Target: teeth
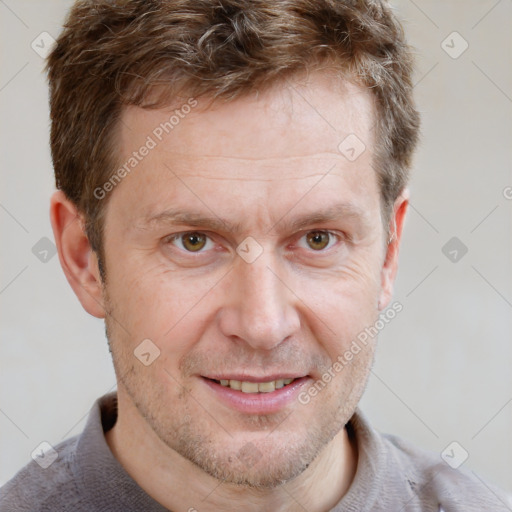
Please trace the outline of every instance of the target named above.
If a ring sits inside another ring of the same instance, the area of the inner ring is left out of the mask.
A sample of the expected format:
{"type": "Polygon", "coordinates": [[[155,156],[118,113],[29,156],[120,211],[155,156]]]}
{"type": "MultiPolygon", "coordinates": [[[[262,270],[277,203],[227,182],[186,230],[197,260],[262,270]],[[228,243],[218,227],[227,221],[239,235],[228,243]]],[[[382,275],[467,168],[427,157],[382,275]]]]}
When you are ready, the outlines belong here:
{"type": "Polygon", "coordinates": [[[229,387],[235,390],[240,390],[244,393],[265,393],[272,392],[277,389],[280,389],[286,385],[290,384],[295,379],[279,379],[274,381],[264,382],[256,383],[258,382],[253,382],[233,380],[229,380],[221,379],[220,384],[225,387],[229,387]]]}
{"type": "Polygon", "coordinates": [[[263,393],[275,391],[275,381],[272,381],[268,382],[258,383],[258,391],[261,392],[265,392],[263,393]]]}
{"type": "Polygon", "coordinates": [[[258,383],[253,382],[249,382],[243,381],[241,385],[241,391],[244,393],[254,393],[258,392],[258,383]]]}
{"type": "Polygon", "coordinates": [[[242,385],[241,381],[234,380],[230,380],[226,386],[228,386],[235,390],[241,390],[242,385]]]}

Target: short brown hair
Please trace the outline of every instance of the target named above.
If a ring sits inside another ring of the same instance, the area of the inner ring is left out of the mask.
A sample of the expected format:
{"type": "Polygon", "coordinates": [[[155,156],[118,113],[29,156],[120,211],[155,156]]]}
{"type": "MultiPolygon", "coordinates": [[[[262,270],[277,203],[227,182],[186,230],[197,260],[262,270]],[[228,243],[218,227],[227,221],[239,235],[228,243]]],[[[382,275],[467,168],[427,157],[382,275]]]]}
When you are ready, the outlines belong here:
{"type": "Polygon", "coordinates": [[[188,97],[204,95],[228,100],[269,85],[328,61],[354,81],[371,89],[377,104],[376,146],[373,164],[379,179],[383,211],[388,211],[407,183],[412,154],[418,138],[419,118],[412,99],[412,54],[404,38],[402,27],[384,0],[82,0],[75,3],[47,63],[50,87],[51,127],[51,147],[57,185],[84,215],[86,231],[93,249],[102,257],[102,217],[106,204],[95,196],[94,191],[108,180],[116,168],[115,134],[122,108],[127,105],[151,108],[168,105],[174,95],[184,91],[188,97]],[[156,84],[164,92],[155,100],[156,84]]]}

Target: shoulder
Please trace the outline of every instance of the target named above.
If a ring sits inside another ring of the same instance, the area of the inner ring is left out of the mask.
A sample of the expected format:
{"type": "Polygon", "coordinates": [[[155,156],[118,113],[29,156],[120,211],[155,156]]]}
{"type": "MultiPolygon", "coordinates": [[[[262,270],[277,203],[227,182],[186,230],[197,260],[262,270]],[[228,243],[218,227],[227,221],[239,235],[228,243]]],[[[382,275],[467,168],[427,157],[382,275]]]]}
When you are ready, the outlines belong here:
{"type": "MultiPolygon", "coordinates": [[[[39,459],[40,463],[33,460],[23,468],[9,481],[0,490],[0,512],[48,511],[53,510],[74,510],[75,499],[79,494],[77,490],[77,482],[73,470],[75,463],[78,435],[65,441],[54,447],[57,457],[48,467],[43,458],[39,459]]],[[[52,457],[48,452],[44,457],[52,457]]]]}
{"type": "MultiPolygon", "coordinates": [[[[479,512],[483,510],[502,511],[512,510],[512,496],[486,482],[475,473],[455,464],[450,465],[442,459],[440,454],[436,454],[422,449],[405,440],[393,435],[383,434],[381,437],[388,455],[387,459],[389,464],[395,464],[403,470],[403,475],[421,502],[425,503],[435,498],[441,510],[445,512],[479,512]]],[[[451,457],[456,457],[457,453],[447,453],[447,461],[451,457]]]]}

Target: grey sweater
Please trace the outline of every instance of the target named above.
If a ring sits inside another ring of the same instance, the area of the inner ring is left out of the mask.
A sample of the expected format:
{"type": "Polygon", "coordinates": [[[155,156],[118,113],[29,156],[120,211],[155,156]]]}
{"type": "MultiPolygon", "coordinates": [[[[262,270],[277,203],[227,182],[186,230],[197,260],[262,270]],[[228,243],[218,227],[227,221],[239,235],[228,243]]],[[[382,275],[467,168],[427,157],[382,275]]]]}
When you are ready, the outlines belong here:
{"type": "MultiPolygon", "coordinates": [[[[357,411],[347,426],[357,442],[359,457],[355,478],[349,490],[331,512],[455,512],[512,511],[512,499],[504,493],[490,486],[472,474],[450,468],[438,455],[429,454],[393,436],[380,434],[371,428],[361,412],[357,411]]],[[[128,512],[132,511],[163,512],[167,510],[145,493],[114,458],[105,440],[104,432],[112,428],[116,420],[116,395],[112,393],[99,399],[91,411],[85,428],[81,435],[69,439],[56,446],[57,459],[44,470],[35,460],[31,462],[0,489],[0,512],[65,512],[128,512]]]]}

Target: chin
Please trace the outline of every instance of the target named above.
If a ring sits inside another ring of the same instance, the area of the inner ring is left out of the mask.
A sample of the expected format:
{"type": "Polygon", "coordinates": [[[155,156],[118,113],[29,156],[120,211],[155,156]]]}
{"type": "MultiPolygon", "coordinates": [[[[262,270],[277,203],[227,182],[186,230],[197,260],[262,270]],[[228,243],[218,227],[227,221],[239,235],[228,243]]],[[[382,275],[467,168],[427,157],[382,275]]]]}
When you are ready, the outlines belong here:
{"type": "Polygon", "coordinates": [[[291,432],[285,428],[294,426],[285,421],[281,426],[267,432],[255,439],[250,440],[246,437],[238,439],[229,436],[226,432],[222,432],[227,438],[215,439],[210,430],[201,428],[196,424],[183,425],[180,435],[173,437],[173,441],[168,440],[168,446],[206,473],[219,481],[241,487],[264,490],[274,489],[296,478],[304,472],[340,430],[343,424],[333,422],[327,427],[312,426],[291,432]]]}
{"type": "Polygon", "coordinates": [[[273,454],[263,454],[253,443],[249,443],[236,453],[223,455],[202,453],[188,454],[189,460],[203,471],[219,481],[241,487],[257,490],[267,490],[276,488],[296,478],[305,471],[317,454],[310,449],[304,448],[298,452],[294,450],[292,454],[288,447],[276,458],[275,449],[273,454]]]}

